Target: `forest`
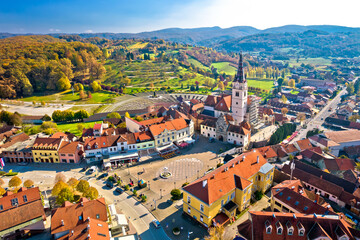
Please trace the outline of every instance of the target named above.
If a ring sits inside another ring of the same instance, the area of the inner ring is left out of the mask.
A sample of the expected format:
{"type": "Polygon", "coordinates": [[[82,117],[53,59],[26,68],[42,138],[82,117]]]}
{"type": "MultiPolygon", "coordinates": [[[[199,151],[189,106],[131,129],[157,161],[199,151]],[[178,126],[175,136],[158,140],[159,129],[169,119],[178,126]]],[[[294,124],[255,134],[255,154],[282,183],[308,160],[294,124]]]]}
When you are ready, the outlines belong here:
{"type": "Polygon", "coordinates": [[[90,43],[74,42],[68,42],[48,36],[17,36],[12,38],[0,39],[0,98],[14,98],[30,96],[34,93],[46,91],[59,91],[71,88],[71,81],[74,77],[82,75],[88,75],[94,79],[98,79],[106,72],[101,61],[103,57],[103,53],[97,46],[90,43]]]}

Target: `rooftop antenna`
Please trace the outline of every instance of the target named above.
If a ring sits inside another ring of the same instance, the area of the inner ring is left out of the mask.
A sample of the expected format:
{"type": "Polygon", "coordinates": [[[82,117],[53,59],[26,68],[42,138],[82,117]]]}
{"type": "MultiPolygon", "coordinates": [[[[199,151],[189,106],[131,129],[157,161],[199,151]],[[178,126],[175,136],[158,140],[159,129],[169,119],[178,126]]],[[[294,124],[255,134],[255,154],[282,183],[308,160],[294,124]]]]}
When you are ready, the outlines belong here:
{"type": "Polygon", "coordinates": [[[294,160],[290,165],[291,175],[290,176],[290,180],[292,180],[293,174],[293,170],[295,169],[295,165],[294,160]]]}

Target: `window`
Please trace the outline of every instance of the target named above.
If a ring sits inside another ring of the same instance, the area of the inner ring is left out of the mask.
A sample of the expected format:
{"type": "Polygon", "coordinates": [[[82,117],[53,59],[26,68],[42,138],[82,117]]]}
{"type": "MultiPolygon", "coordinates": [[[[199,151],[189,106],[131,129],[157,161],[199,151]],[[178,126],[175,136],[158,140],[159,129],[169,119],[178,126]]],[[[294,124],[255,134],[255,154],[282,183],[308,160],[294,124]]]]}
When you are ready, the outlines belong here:
{"type": "Polygon", "coordinates": [[[78,217],[80,221],[83,219],[82,215],[81,215],[78,217]]]}
{"type": "Polygon", "coordinates": [[[190,215],[191,211],[191,208],[189,206],[188,208],[188,212],[190,215]]]}
{"type": "Polygon", "coordinates": [[[12,206],[17,206],[18,204],[18,199],[16,198],[12,199],[11,198],[11,202],[12,206]]]}
{"type": "Polygon", "coordinates": [[[28,200],[26,195],[24,195],[23,198],[24,202],[27,202],[28,200]]]}
{"type": "Polygon", "coordinates": [[[96,214],[96,218],[99,219],[100,217],[100,215],[98,214],[96,214]]]}
{"type": "Polygon", "coordinates": [[[204,212],[204,205],[202,204],[200,204],[200,211],[203,212],[204,212]]]}
{"type": "Polygon", "coordinates": [[[293,228],[290,228],[288,231],[288,235],[293,235],[293,228]]]}
{"type": "Polygon", "coordinates": [[[234,199],[235,197],[235,193],[234,191],[231,195],[231,199],[234,199]]]}
{"type": "Polygon", "coordinates": [[[243,201],[244,203],[246,200],[246,196],[244,196],[243,201]]]}
{"type": "Polygon", "coordinates": [[[0,205],[0,211],[4,210],[3,209],[3,205],[0,205]]]}
{"type": "Polygon", "coordinates": [[[271,234],[272,230],[272,228],[271,227],[267,227],[266,229],[266,233],[269,234],[271,234]]]}
{"type": "Polygon", "coordinates": [[[203,222],[203,217],[204,216],[200,215],[200,221],[203,222]]]}
{"type": "Polygon", "coordinates": [[[303,230],[305,229],[300,229],[299,234],[299,236],[304,236],[305,231],[303,230]]]}
{"type": "Polygon", "coordinates": [[[235,92],[235,96],[238,97],[239,97],[239,92],[235,92]]]}
{"type": "Polygon", "coordinates": [[[280,235],[282,234],[282,228],[280,226],[277,230],[277,234],[280,235]]]}
{"type": "Polygon", "coordinates": [[[191,202],[191,199],[188,195],[187,200],[188,204],[192,203],[191,202]]]}

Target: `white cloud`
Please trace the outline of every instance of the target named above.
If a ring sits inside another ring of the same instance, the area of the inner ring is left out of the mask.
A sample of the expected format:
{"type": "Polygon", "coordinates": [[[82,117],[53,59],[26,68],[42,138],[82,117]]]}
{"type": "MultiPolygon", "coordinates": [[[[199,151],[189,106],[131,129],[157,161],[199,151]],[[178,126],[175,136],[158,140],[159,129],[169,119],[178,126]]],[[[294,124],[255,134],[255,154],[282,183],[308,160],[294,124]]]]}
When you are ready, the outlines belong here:
{"type": "Polygon", "coordinates": [[[86,32],[84,33],[93,33],[93,30],[89,29],[84,31],[86,32]]]}
{"type": "Polygon", "coordinates": [[[50,27],[49,32],[60,32],[62,30],[58,29],[55,29],[51,28],[50,27]]]}

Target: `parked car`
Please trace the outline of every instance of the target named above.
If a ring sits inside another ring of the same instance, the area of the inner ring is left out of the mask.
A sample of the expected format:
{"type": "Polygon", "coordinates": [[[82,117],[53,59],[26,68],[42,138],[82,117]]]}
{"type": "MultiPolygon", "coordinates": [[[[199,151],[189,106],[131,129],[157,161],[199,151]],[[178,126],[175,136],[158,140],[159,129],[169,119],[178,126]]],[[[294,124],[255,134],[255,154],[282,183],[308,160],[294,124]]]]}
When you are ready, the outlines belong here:
{"type": "Polygon", "coordinates": [[[108,173],[104,173],[100,175],[97,177],[98,180],[103,178],[108,177],[108,173]]]}
{"type": "Polygon", "coordinates": [[[83,168],[82,167],[81,172],[85,172],[88,168],[87,166],[83,168]]]}
{"type": "Polygon", "coordinates": [[[121,194],[125,191],[122,189],[123,188],[118,187],[114,190],[117,192],[121,194]]]}
{"type": "Polygon", "coordinates": [[[112,188],[114,187],[114,183],[110,181],[107,181],[106,184],[107,187],[112,188]]]}
{"type": "Polygon", "coordinates": [[[152,222],[155,227],[156,229],[157,227],[157,229],[161,227],[160,222],[156,219],[155,218],[152,222]]]}
{"type": "Polygon", "coordinates": [[[93,166],[89,168],[88,173],[91,174],[95,172],[95,170],[96,172],[98,168],[95,166],[93,166]]]}

